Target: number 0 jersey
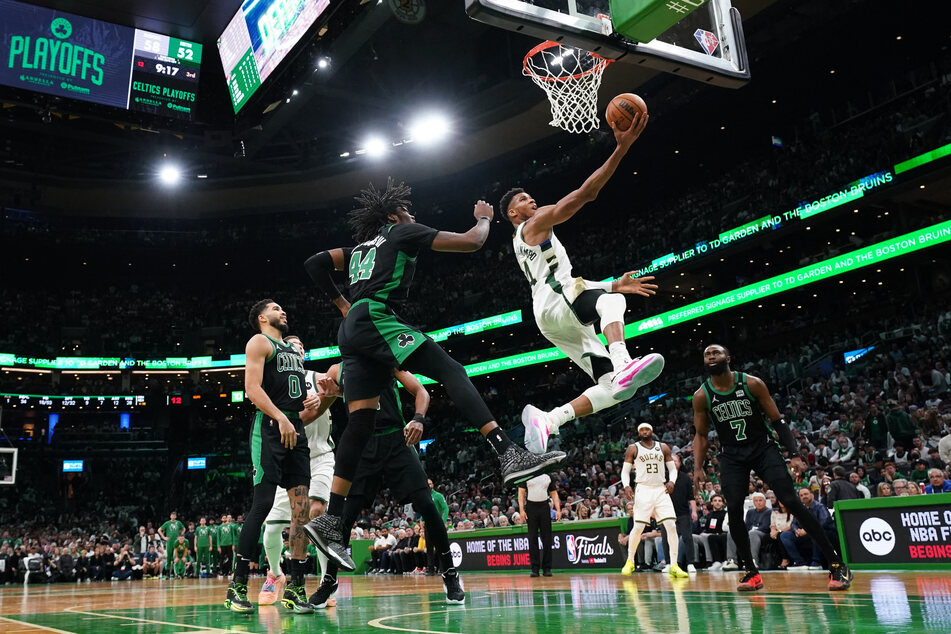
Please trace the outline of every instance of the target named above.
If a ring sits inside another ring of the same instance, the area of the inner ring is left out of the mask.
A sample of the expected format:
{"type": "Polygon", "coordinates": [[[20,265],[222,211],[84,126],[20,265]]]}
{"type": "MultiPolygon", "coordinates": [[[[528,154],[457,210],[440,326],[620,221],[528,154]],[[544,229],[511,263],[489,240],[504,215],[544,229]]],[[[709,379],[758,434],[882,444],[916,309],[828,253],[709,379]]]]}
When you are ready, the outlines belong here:
{"type": "Polygon", "coordinates": [[[305,376],[305,370],[302,358],[297,347],[265,335],[272,345],[273,350],[267,358],[263,368],[262,387],[274,405],[280,410],[297,414],[303,409],[305,376]]]}
{"type": "Polygon", "coordinates": [[[552,294],[562,297],[571,305],[584,288],[579,279],[572,276],[572,267],[567,252],[552,230],[548,239],[538,245],[527,245],[521,235],[525,222],[517,227],[513,241],[514,251],[520,268],[530,284],[533,298],[533,303],[537,307],[550,301],[552,294]]]}
{"type": "Polygon", "coordinates": [[[707,409],[721,444],[725,446],[742,447],[759,445],[771,441],[778,443],[775,432],[768,423],[764,412],[750,392],[744,373],[735,370],[733,386],[725,392],[716,391],[709,377],[702,384],[707,400],[707,409]]]}
{"type": "Polygon", "coordinates": [[[419,249],[429,248],[438,232],[434,229],[417,223],[384,225],[376,237],[353,248],[346,266],[349,283],[349,299],[352,304],[362,299],[371,298],[397,308],[407,297],[414,275],[419,249]]]}
{"type": "Polygon", "coordinates": [[[635,483],[639,485],[662,486],[666,483],[665,468],[665,462],[661,444],[653,440],[652,445],[649,449],[639,442],[635,443],[636,453],[633,459],[633,464],[635,472],[635,483]]]}

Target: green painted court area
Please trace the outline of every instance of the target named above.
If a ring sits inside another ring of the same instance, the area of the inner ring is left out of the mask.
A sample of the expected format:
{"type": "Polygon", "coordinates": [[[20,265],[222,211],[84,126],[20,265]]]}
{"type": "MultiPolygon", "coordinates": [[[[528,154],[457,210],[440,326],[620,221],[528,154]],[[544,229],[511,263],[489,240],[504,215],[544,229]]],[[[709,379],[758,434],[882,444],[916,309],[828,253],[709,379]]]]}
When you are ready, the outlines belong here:
{"type": "Polygon", "coordinates": [[[944,593],[909,597],[900,584],[871,594],[818,594],[798,593],[742,595],[724,591],[694,591],[675,586],[665,590],[638,590],[634,581],[601,584],[597,578],[572,579],[571,589],[471,591],[466,606],[447,606],[441,593],[408,594],[340,599],[338,607],[307,616],[291,614],[279,607],[268,606],[251,615],[231,614],[219,604],[118,610],[69,607],[58,613],[6,615],[0,623],[0,632],[40,631],[26,626],[19,630],[16,621],[54,631],[96,634],[107,632],[165,634],[208,631],[251,632],[379,632],[383,630],[411,632],[556,632],[560,633],[635,632],[951,632],[951,597],[944,593]]]}

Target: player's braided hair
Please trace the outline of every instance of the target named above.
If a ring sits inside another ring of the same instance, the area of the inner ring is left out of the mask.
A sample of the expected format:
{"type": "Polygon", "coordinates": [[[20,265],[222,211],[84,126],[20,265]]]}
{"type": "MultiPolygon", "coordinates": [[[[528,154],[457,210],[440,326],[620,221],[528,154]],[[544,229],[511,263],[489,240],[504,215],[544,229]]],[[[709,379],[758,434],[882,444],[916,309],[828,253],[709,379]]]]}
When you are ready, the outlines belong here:
{"type": "Polygon", "coordinates": [[[408,209],[412,205],[408,199],[412,191],[410,187],[401,182],[396,182],[391,176],[387,181],[386,189],[380,191],[371,182],[367,189],[363,189],[354,199],[360,205],[348,214],[348,224],[353,232],[354,239],[359,243],[369,240],[376,236],[381,226],[388,224],[390,215],[395,214],[400,207],[408,209]]]}

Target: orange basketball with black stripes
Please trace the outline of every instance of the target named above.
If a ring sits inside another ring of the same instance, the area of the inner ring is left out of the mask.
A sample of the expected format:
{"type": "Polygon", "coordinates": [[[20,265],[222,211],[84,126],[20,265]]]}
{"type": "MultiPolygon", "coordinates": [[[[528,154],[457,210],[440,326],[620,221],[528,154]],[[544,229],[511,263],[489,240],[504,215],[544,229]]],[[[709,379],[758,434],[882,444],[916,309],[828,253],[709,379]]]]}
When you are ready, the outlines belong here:
{"type": "Polygon", "coordinates": [[[632,93],[624,93],[613,98],[607,107],[605,117],[609,125],[613,122],[616,129],[623,131],[628,129],[631,125],[635,116],[639,113],[645,115],[648,113],[646,104],[640,96],[632,93]]]}

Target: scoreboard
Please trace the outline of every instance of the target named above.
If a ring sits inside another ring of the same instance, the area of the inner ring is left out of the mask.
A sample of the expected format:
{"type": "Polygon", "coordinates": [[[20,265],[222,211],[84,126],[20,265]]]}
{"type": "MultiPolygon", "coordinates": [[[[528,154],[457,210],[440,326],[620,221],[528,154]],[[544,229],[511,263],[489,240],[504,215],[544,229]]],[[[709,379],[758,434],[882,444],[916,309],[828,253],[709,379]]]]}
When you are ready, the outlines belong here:
{"type": "Polygon", "coordinates": [[[196,101],[203,45],[156,33],[108,23],[64,12],[7,0],[0,1],[0,83],[11,87],[180,119],[191,119],[196,101]]]}
{"type": "Polygon", "coordinates": [[[132,409],[136,407],[143,407],[146,403],[145,396],[135,395],[103,396],[91,395],[77,395],[55,396],[7,393],[0,393],[0,402],[5,407],[42,407],[60,410],[74,410],[97,409],[115,410],[132,409]]]}

